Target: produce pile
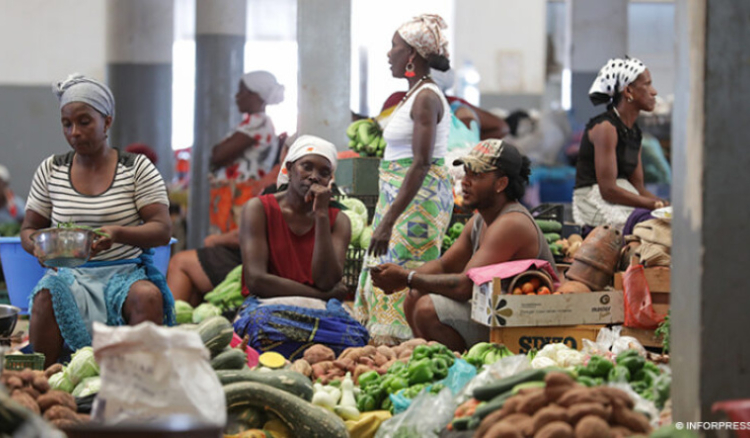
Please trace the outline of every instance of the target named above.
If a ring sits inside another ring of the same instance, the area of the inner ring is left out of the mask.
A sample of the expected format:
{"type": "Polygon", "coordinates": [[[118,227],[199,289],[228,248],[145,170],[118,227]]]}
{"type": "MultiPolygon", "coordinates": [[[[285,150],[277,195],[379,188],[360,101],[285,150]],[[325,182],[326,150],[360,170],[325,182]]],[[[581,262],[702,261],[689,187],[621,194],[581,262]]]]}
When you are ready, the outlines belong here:
{"type": "Polygon", "coordinates": [[[369,247],[373,231],[372,227],[369,221],[369,216],[367,208],[361,200],[353,197],[341,197],[338,201],[347,208],[341,211],[349,217],[351,225],[351,230],[350,247],[365,249],[369,247]]]}
{"type": "Polygon", "coordinates": [[[360,119],[350,124],[346,132],[349,139],[349,148],[358,153],[364,157],[378,157],[382,159],[386,145],[386,142],[382,136],[382,132],[378,123],[373,119],[360,119]]]}
{"type": "Polygon", "coordinates": [[[465,224],[460,222],[456,222],[447,230],[446,234],[443,238],[441,249],[441,253],[445,253],[455,242],[460,236],[464,229],[465,224]]]}

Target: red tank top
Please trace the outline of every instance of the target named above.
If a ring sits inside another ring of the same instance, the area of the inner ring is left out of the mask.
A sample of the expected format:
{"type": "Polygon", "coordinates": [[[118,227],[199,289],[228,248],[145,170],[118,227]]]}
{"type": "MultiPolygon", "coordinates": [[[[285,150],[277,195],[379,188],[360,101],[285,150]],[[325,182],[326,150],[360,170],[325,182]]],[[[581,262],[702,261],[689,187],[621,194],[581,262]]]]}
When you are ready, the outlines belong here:
{"type": "MultiPolygon", "coordinates": [[[[264,207],[266,218],[269,256],[268,265],[268,273],[308,285],[314,285],[312,274],[312,262],[315,240],[315,225],[304,235],[295,235],[287,224],[284,218],[277,200],[273,194],[259,196],[264,207]]],[[[340,210],[329,206],[330,225],[332,229],[340,210]]]]}

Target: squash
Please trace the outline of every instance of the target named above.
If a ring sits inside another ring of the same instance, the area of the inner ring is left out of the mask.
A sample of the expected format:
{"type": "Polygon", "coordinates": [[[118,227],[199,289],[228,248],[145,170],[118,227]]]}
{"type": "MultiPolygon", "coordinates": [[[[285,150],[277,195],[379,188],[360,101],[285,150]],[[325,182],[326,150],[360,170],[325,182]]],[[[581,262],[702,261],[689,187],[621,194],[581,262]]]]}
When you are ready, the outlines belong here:
{"type": "Polygon", "coordinates": [[[231,348],[221,352],[212,359],[210,363],[212,368],[215,370],[239,370],[245,368],[247,365],[247,354],[237,349],[231,349],[231,348]]]}
{"type": "Polygon", "coordinates": [[[313,386],[311,380],[298,372],[283,370],[279,370],[259,371],[247,369],[241,370],[216,370],[216,374],[223,386],[238,382],[255,382],[265,384],[297,396],[307,401],[311,401],[313,396],[313,386]]]}
{"type": "Polygon", "coordinates": [[[243,407],[238,409],[234,409],[227,412],[227,424],[224,430],[225,434],[238,434],[247,430],[256,429],[262,429],[264,424],[269,420],[268,416],[262,408],[254,407],[243,407]]]}
{"type": "Polygon", "coordinates": [[[543,233],[560,233],[562,229],[562,225],[559,221],[551,220],[535,219],[535,221],[543,233]]]}
{"type": "Polygon", "coordinates": [[[226,404],[228,411],[245,407],[260,407],[275,414],[282,421],[286,424],[294,436],[310,438],[348,438],[348,433],[343,421],[334,414],[322,408],[316,406],[289,393],[262,383],[244,381],[229,384],[224,387],[226,398],[226,404]]]}
{"type": "Polygon", "coordinates": [[[231,342],[233,335],[233,328],[231,323],[225,318],[221,316],[213,316],[202,321],[195,330],[198,332],[204,344],[210,350],[211,357],[215,357],[225,349],[231,342]]]}

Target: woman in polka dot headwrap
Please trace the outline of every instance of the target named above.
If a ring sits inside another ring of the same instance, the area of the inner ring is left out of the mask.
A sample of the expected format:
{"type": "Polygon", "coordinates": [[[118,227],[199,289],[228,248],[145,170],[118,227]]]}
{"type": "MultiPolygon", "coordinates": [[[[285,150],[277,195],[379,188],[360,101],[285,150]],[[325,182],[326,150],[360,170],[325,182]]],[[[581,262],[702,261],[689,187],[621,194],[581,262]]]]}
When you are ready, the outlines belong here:
{"type": "Polygon", "coordinates": [[[589,120],[581,141],[577,165],[576,181],[573,199],[573,213],[575,222],[581,225],[596,226],[608,224],[621,229],[635,208],[656,209],[666,205],[666,201],[660,199],[645,189],[641,156],[641,131],[635,122],[641,111],[650,111],[654,109],[657,92],[653,86],[650,72],[642,62],[634,58],[610,59],[600,71],[589,91],[589,96],[594,105],[607,104],[607,111],[589,120]]]}

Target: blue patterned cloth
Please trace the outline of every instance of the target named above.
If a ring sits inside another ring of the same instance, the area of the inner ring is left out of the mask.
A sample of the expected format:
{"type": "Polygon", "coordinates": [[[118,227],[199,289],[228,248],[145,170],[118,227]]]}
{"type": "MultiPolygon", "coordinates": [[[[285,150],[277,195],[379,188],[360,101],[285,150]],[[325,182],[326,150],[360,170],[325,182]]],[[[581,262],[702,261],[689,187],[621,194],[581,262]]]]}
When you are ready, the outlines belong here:
{"type": "Polygon", "coordinates": [[[170,326],[175,325],[174,299],[168,287],[164,276],[153,263],[153,249],[147,249],[138,258],[112,261],[90,262],[76,268],[60,268],[56,271],[49,268],[35,287],[29,299],[29,314],[32,314],[33,299],[40,290],[49,290],[51,294],[54,314],[65,343],[73,350],[91,345],[92,322],[97,321],[111,326],[126,325],[121,311],[132,284],[140,280],[149,280],[161,290],[163,300],[164,324],[170,326]]]}
{"type": "Polygon", "coordinates": [[[327,302],[325,309],[316,309],[280,304],[264,304],[254,296],[249,296],[239,311],[234,323],[234,331],[241,337],[249,335],[249,345],[259,351],[276,351],[291,360],[302,357],[304,350],[316,343],[326,345],[338,355],[347,348],[365,346],[370,339],[366,328],[349,315],[338,300],[332,299],[327,302]]]}

